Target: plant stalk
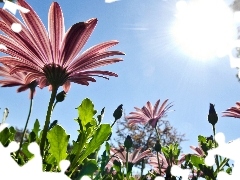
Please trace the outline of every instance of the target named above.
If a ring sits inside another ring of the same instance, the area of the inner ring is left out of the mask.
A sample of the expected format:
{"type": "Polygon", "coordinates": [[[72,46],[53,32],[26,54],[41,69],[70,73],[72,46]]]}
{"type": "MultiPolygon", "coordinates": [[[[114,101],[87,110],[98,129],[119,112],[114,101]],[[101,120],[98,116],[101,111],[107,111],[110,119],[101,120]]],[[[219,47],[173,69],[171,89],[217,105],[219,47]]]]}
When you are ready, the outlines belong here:
{"type": "Polygon", "coordinates": [[[56,86],[52,85],[52,91],[48,107],[45,123],[43,130],[40,146],[40,150],[42,158],[44,155],[44,149],[47,136],[47,134],[49,127],[51,116],[53,109],[54,102],[57,94],[58,86],[56,86]]]}
{"type": "Polygon", "coordinates": [[[25,125],[21,139],[19,148],[16,154],[17,159],[18,157],[23,144],[23,140],[26,132],[28,123],[30,118],[31,112],[32,110],[33,98],[31,98],[30,101],[29,113],[28,114],[27,120],[25,124],[25,125]]]}

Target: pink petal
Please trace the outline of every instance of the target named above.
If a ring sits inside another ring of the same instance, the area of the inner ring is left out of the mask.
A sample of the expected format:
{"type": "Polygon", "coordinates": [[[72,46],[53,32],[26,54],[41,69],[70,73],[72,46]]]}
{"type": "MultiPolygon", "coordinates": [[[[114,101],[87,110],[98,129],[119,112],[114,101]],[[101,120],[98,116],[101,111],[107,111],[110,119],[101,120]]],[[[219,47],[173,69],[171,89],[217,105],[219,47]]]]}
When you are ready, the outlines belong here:
{"type": "Polygon", "coordinates": [[[64,83],[63,88],[64,92],[67,93],[68,93],[69,89],[70,89],[71,85],[69,80],[68,80],[64,83]]]}
{"type": "Polygon", "coordinates": [[[59,64],[59,50],[61,46],[62,39],[65,32],[64,19],[61,9],[58,3],[57,2],[53,2],[50,7],[48,17],[48,26],[49,36],[53,53],[53,62],[56,62],[54,63],[59,64]]]}
{"type": "Polygon", "coordinates": [[[63,38],[62,46],[60,52],[62,56],[61,57],[61,64],[67,66],[68,66],[72,59],[76,57],[87,41],[94,29],[97,23],[97,19],[91,19],[85,23],[83,22],[77,23],[72,26],[68,31],[66,34],[64,40],[63,38]]]}
{"type": "Polygon", "coordinates": [[[48,34],[44,25],[41,20],[32,7],[23,0],[20,0],[18,1],[19,5],[20,5],[30,10],[30,12],[28,13],[22,13],[20,10],[20,13],[24,21],[28,28],[31,32],[35,41],[38,45],[40,49],[40,50],[45,57],[45,62],[52,62],[52,55],[50,47],[50,42],[48,36],[48,34]]]}

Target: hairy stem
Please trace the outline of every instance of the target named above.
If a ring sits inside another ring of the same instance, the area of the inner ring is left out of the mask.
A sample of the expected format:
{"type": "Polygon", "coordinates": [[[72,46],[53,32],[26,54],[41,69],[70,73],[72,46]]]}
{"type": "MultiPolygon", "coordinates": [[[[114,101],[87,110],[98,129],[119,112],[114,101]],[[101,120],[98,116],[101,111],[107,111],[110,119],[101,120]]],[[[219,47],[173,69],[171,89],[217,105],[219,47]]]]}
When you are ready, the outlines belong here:
{"type": "Polygon", "coordinates": [[[45,123],[43,130],[40,146],[40,151],[43,158],[44,153],[44,149],[46,140],[47,134],[49,127],[51,116],[53,109],[54,102],[57,94],[58,86],[57,87],[52,85],[52,91],[48,107],[45,123]]]}

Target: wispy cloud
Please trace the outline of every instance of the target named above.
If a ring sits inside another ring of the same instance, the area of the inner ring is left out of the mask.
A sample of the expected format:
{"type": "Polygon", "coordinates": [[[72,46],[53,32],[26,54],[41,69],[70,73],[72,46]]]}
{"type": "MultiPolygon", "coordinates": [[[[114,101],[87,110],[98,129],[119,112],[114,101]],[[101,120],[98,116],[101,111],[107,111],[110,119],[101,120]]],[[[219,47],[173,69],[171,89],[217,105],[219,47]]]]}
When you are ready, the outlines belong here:
{"type": "Polygon", "coordinates": [[[132,30],[140,31],[144,31],[148,30],[148,28],[142,27],[130,27],[128,28],[123,28],[121,29],[132,30]]]}
{"type": "Polygon", "coordinates": [[[121,0],[105,0],[105,3],[111,3],[116,2],[121,0]]]}
{"type": "Polygon", "coordinates": [[[137,23],[135,24],[124,24],[122,25],[122,29],[128,30],[141,31],[145,31],[150,29],[148,28],[147,24],[137,23]]]}

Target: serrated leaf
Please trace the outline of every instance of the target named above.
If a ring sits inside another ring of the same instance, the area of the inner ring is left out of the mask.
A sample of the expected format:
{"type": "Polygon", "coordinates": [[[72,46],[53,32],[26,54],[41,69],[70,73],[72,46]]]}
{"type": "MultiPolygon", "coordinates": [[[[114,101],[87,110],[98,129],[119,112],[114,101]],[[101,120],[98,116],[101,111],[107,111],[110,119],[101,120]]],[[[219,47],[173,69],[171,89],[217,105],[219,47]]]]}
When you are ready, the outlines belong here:
{"type": "Polygon", "coordinates": [[[66,133],[66,132],[60,125],[56,125],[48,132],[47,137],[48,141],[50,145],[50,147],[49,151],[55,158],[57,162],[58,165],[59,163],[59,162],[67,157],[67,149],[69,137],[66,133]]]}
{"type": "Polygon", "coordinates": [[[87,98],[83,100],[81,104],[77,109],[78,109],[78,117],[81,122],[82,125],[84,129],[86,129],[85,126],[89,123],[93,124],[92,125],[96,124],[96,120],[92,117],[96,114],[96,110],[94,110],[94,105],[90,99],[87,98]]]}
{"type": "Polygon", "coordinates": [[[92,153],[101,146],[108,137],[111,132],[111,128],[109,124],[101,124],[97,130],[93,137],[86,148],[85,152],[82,155],[79,160],[79,162],[82,162],[85,158],[92,153]]]}

